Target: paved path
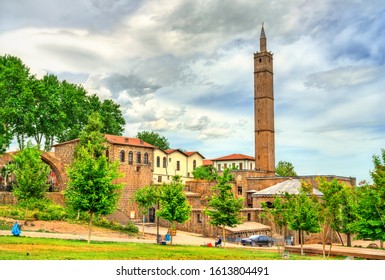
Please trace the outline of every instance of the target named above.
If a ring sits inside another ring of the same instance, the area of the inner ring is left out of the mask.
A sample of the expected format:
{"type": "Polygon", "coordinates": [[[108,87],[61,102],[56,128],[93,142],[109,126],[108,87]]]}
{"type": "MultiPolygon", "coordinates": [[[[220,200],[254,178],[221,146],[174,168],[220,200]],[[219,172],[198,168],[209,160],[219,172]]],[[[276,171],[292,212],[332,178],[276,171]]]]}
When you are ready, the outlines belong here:
{"type": "MultiPolygon", "coordinates": [[[[347,256],[359,258],[379,260],[385,260],[385,250],[374,249],[366,248],[350,247],[346,247],[338,245],[333,245],[331,249],[330,255],[339,256],[347,256]]],[[[313,254],[322,255],[323,253],[322,249],[322,245],[314,244],[307,244],[302,246],[305,254],[313,254]]],[[[300,245],[294,246],[286,246],[285,249],[290,252],[300,253],[300,245]]],[[[329,246],[326,246],[326,256],[329,252],[329,246]]]]}
{"type": "MultiPolygon", "coordinates": [[[[214,244],[215,240],[211,238],[203,237],[202,235],[178,230],[177,235],[173,237],[173,244],[188,245],[201,245],[205,244],[210,243],[214,244]]],[[[131,242],[152,243],[156,243],[156,235],[157,229],[153,226],[145,226],[145,233],[154,235],[154,239],[143,239],[139,237],[116,238],[91,235],[91,240],[96,241],[123,242],[131,242]]],[[[36,237],[51,238],[68,239],[77,240],[87,240],[89,236],[85,235],[72,234],[58,233],[53,233],[30,231],[22,231],[22,236],[36,237]]],[[[10,230],[0,230],[0,235],[12,235],[10,230]]],[[[167,232],[167,228],[160,227],[160,233],[163,237],[167,232]]],[[[229,243],[226,243],[226,247],[242,247],[241,245],[229,243]]],[[[141,224],[139,227],[141,232],[142,227],[141,224]]]]}

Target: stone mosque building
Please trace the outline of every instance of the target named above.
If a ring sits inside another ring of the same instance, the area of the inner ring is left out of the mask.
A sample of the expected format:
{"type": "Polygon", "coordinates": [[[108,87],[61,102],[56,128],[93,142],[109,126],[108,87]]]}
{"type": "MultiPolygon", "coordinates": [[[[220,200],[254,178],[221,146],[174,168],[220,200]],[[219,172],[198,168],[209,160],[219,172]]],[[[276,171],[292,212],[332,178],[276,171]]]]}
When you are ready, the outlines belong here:
{"type": "MultiPolygon", "coordinates": [[[[326,177],[329,181],[335,178],[349,185],[356,185],[355,178],[331,176],[303,176],[292,178],[275,176],[275,144],[274,109],[273,54],[267,50],[267,40],[263,25],[260,36],[260,50],[254,54],[254,112],[255,134],[255,157],[239,154],[234,154],[207,161],[198,151],[184,152],[177,150],[163,151],[149,144],[138,139],[121,136],[105,135],[108,147],[106,154],[111,160],[116,160],[120,162],[119,169],[125,175],[118,181],[124,184],[117,212],[110,217],[124,223],[128,220],[139,221],[141,218],[137,206],[130,200],[136,190],[147,185],[157,184],[170,181],[172,176],[181,175],[185,185],[185,189],[188,200],[193,209],[189,221],[182,225],[178,225],[177,228],[210,236],[216,235],[220,230],[208,224],[208,218],[204,213],[206,199],[215,183],[203,181],[195,181],[192,176],[192,172],[196,167],[206,164],[213,164],[219,172],[228,167],[235,167],[239,169],[231,171],[234,178],[233,185],[233,190],[237,197],[244,197],[244,207],[241,212],[244,219],[244,223],[234,228],[228,228],[227,236],[236,240],[240,238],[259,233],[268,233],[272,230],[259,216],[261,209],[261,202],[271,200],[274,195],[283,192],[295,192],[300,186],[302,180],[312,184],[316,189],[317,185],[316,177],[326,177]]],[[[65,190],[68,179],[65,170],[66,166],[72,162],[77,139],[71,141],[54,145],[54,152],[42,153],[42,160],[51,167],[51,173],[49,179],[51,186],[47,196],[58,203],[65,203],[61,191],[65,190]]],[[[13,204],[17,202],[11,193],[12,174],[0,178],[0,204],[13,204]]],[[[8,153],[0,157],[0,170],[10,162],[12,153],[8,153]]],[[[151,208],[146,218],[149,223],[155,222],[155,208],[151,208]]],[[[167,222],[162,222],[163,226],[167,226],[167,222]]]]}

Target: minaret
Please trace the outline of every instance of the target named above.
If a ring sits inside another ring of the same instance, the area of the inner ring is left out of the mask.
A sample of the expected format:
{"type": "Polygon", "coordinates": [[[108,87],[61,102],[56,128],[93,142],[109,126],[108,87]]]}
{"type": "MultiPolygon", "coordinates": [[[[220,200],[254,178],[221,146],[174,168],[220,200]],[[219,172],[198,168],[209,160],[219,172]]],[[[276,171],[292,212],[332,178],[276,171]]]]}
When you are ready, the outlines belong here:
{"type": "Polygon", "coordinates": [[[255,162],[256,170],[268,172],[270,176],[275,174],[275,147],[274,116],[273,64],[273,54],[267,51],[267,44],[263,23],[260,36],[260,51],[255,53],[254,54],[254,99],[255,133],[255,162]]]}

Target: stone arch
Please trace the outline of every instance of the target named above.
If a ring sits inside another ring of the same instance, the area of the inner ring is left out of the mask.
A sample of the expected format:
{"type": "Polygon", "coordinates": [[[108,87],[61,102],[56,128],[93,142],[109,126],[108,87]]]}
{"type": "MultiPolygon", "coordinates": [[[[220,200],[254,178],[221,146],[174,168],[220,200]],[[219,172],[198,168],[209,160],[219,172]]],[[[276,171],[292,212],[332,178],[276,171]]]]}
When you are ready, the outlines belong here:
{"type": "MultiPolygon", "coordinates": [[[[41,157],[42,161],[48,165],[54,173],[57,179],[59,188],[59,192],[63,190],[66,182],[66,178],[65,169],[62,163],[56,158],[50,155],[46,152],[42,152],[41,157]]],[[[12,155],[18,153],[16,152],[11,152],[7,153],[3,154],[5,155],[0,156],[0,168],[9,164],[12,160],[12,155]]]]}
{"type": "Polygon", "coordinates": [[[42,161],[49,165],[51,169],[54,173],[56,177],[58,182],[59,189],[61,192],[64,188],[65,182],[65,177],[66,177],[65,173],[65,169],[61,161],[54,157],[50,155],[46,152],[41,153],[41,157],[42,161]]]}

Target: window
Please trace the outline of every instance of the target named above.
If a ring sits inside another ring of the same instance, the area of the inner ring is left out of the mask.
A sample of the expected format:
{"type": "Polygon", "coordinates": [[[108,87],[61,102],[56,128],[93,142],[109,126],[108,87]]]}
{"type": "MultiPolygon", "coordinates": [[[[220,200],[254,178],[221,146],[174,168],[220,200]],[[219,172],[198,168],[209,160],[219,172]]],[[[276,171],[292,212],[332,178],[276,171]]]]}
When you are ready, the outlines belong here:
{"type": "Polygon", "coordinates": [[[137,152],[136,159],[136,163],[139,163],[140,165],[141,161],[141,153],[139,152],[137,152]]]}
{"type": "Polygon", "coordinates": [[[250,223],[251,219],[251,213],[248,213],[247,216],[247,221],[249,221],[250,223]]]}
{"type": "Polygon", "coordinates": [[[133,153],[131,150],[128,154],[128,164],[131,165],[133,164],[133,153]]]}
{"type": "Polygon", "coordinates": [[[120,162],[124,162],[125,160],[125,154],[124,150],[121,150],[120,153],[120,162]]]}
{"type": "Polygon", "coordinates": [[[224,169],[228,168],[227,167],[227,164],[224,164],[224,169]]]}
{"type": "Polygon", "coordinates": [[[197,169],[196,168],[196,160],[194,160],[193,163],[193,170],[197,169]]]}
{"type": "Polygon", "coordinates": [[[239,163],[239,170],[243,170],[243,163],[239,163]]]}
{"type": "Polygon", "coordinates": [[[156,167],[160,167],[160,158],[161,157],[157,156],[156,163],[156,167]]]}
{"type": "Polygon", "coordinates": [[[146,153],[148,152],[144,153],[144,164],[149,164],[148,153],[146,153]]]}
{"type": "Polygon", "coordinates": [[[180,161],[177,161],[177,165],[176,170],[179,171],[180,171],[180,161]]]}
{"type": "Polygon", "coordinates": [[[253,166],[251,162],[250,165],[250,170],[253,170],[253,166]]]}
{"type": "Polygon", "coordinates": [[[242,190],[242,186],[238,186],[238,195],[242,195],[243,191],[242,190]]]}
{"type": "Polygon", "coordinates": [[[166,157],[163,157],[163,168],[166,168],[167,166],[167,162],[166,157]]]}
{"type": "Polygon", "coordinates": [[[200,213],[197,213],[197,221],[198,223],[202,223],[201,217],[200,213]]]}
{"type": "Polygon", "coordinates": [[[221,171],[221,164],[218,164],[218,171],[221,171]]]}
{"type": "Polygon", "coordinates": [[[235,168],[235,163],[232,163],[232,168],[235,168]]]}
{"type": "Polygon", "coordinates": [[[161,183],[162,181],[162,176],[158,176],[158,182],[161,183]]]}

